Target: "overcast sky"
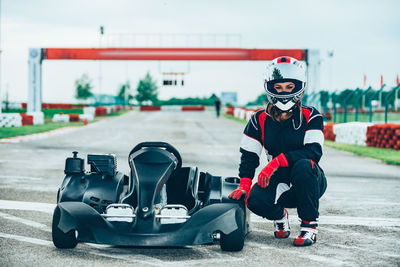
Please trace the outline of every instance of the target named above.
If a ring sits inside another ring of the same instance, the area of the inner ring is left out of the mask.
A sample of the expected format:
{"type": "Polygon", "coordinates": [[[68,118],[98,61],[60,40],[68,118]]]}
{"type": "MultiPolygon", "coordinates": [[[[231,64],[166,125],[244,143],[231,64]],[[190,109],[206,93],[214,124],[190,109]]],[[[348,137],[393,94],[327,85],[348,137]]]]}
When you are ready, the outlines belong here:
{"type": "MultiPolygon", "coordinates": [[[[336,89],[355,88],[362,85],[364,72],[367,76],[367,83],[378,88],[381,73],[388,85],[393,86],[400,71],[400,0],[370,1],[366,0],[306,1],[240,1],[226,0],[188,1],[178,0],[174,1],[90,0],[1,0],[1,66],[2,70],[1,95],[8,89],[10,100],[27,101],[28,74],[27,69],[28,51],[29,47],[99,47],[99,26],[104,25],[105,31],[101,46],[123,45],[148,46],[226,46],[248,48],[300,48],[319,49],[321,54],[321,89],[336,89]],[[178,34],[219,34],[216,43],[205,36],[201,42],[193,40],[188,44],[178,39],[156,37],[159,33],[178,34]],[[144,34],[155,34],[147,40],[137,35],[136,43],[126,40],[122,43],[116,43],[115,34],[121,33],[144,34]],[[237,34],[241,36],[241,43],[233,37],[227,44],[222,34],[237,34]],[[328,58],[327,52],[333,50],[333,59],[328,58]]],[[[224,91],[237,91],[241,104],[252,100],[263,91],[263,72],[267,62],[244,61],[238,62],[182,62],[178,64],[149,61],[110,61],[101,63],[102,84],[101,93],[115,94],[120,84],[128,80],[136,87],[138,80],[149,70],[160,86],[163,78],[161,72],[167,70],[188,72],[185,76],[185,86],[176,88],[160,88],[160,98],[196,96],[208,96],[212,93],[219,94],[224,91]]],[[[45,61],[43,65],[43,102],[69,102],[73,100],[74,90],[74,81],[85,72],[93,79],[94,93],[99,92],[99,61],[45,61]]]]}

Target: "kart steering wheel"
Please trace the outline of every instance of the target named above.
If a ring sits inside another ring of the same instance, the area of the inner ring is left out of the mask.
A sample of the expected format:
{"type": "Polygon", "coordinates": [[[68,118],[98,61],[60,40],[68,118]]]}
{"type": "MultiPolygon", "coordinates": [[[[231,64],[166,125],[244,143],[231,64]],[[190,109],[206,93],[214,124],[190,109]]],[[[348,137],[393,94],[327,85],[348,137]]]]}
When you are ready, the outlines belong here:
{"type": "Polygon", "coordinates": [[[182,166],[182,159],[180,154],[173,146],[168,143],[164,142],[144,142],[140,143],[133,148],[129,154],[129,156],[143,148],[148,147],[161,148],[165,148],[165,150],[169,152],[175,156],[178,162],[177,163],[176,169],[180,169],[182,166]]]}

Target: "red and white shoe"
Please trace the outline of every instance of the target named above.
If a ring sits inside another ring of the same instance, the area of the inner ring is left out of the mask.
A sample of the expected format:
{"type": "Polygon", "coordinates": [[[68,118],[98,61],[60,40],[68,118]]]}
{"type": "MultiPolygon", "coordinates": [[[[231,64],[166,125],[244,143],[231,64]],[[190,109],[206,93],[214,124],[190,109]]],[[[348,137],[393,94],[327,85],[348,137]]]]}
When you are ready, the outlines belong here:
{"type": "Polygon", "coordinates": [[[274,220],[275,231],[274,232],[275,238],[281,239],[284,238],[288,238],[290,234],[290,228],[289,224],[288,213],[286,209],[284,209],[285,213],[285,214],[282,219],[278,220],[274,220]]]}
{"type": "Polygon", "coordinates": [[[296,246],[309,246],[313,244],[317,241],[317,236],[318,230],[316,229],[317,225],[317,221],[306,221],[302,220],[300,232],[300,235],[294,240],[293,245],[296,246]]]}

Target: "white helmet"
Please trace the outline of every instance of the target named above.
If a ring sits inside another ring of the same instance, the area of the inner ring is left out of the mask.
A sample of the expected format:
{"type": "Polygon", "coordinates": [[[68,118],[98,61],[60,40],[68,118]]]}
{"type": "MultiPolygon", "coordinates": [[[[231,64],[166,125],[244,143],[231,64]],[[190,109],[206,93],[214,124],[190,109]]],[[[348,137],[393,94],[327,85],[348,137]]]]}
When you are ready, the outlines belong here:
{"type": "Polygon", "coordinates": [[[266,74],[264,86],[269,102],[276,106],[276,107],[282,111],[290,111],[294,106],[297,103],[302,99],[304,93],[306,82],[306,69],[305,65],[301,62],[291,57],[284,56],[275,58],[272,62],[268,64],[266,74]],[[292,92],[288,93],[284,92],[278,93],[274,88],[274,84],[281,82],[292,82],[296,85],[292,92]]]}

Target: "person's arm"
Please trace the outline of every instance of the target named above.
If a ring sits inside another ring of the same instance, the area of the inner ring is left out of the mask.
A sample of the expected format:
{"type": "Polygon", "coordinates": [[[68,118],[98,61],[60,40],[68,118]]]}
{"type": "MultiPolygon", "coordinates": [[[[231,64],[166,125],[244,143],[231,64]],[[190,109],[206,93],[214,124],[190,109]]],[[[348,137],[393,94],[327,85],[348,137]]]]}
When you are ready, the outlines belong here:
{"type": "Polygon", "coordinates": [[[241,160],[239,168],[239,177],[242,178],[244,177],[252,179],[254,175],[256,169],[259,165],[259,158],[261,154],[263,148],[262,141],[262,132],[261,127],[265,127],[260,125],[259,117],[262,116],[264,111],[260,111],[255,113],[251,118],[248,123],[243,133],[240,149],[241,155],[241,160]]]}
{"type": "Polygon", "coordinates": [[[296,150],[291,151],[284,153],[288,162],[289,166],[292,166],[296,162],[301,159],[310,159],[317,163],[319,162],[322,156],[322,149],[324,141],[323,126],[323,118],[321,114],[314,109],[312,114],[310,116],[304,138],[303,144],[304,144],[303,148],[296,150]]]}
{"type": "Polygon", "coordinates": [[[240,200],[243,196],[246,201],[250,190],[255,171],[259,164],[259,158],[261,154],[263,146],[262,143],[262,132],[259,121],[260,112],[256,112],[251,118],[248,123],[243,133],[240,149],[241,154],[241,160],[239,170],[240,183],[239,187],[232,192],[229,196],[230,199],[240,200]]]}

